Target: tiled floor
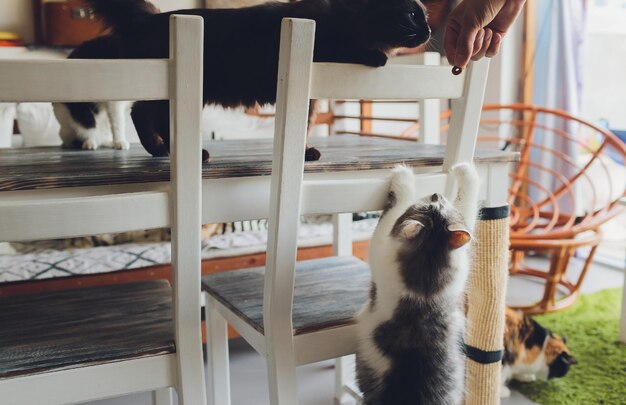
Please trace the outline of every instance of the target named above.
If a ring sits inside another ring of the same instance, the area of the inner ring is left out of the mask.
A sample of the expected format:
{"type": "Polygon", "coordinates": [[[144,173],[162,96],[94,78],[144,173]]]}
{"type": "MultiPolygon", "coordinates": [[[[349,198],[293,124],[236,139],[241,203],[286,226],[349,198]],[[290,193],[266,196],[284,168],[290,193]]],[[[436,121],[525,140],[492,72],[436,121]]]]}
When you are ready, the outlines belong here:
{"type": "MultiPolygon", "coordinates": [[[[243,341],[231,342],[231,351],[232,401],[233,405],[268,405],[267,394],[265,361],[243,341]]],[[[299,396],[301,405],[333,405],[333,397],[334,375],[332,362],[324,362],[298,368],[299,396]]],[[[596,264],[590,271],[583,286],[583,292],[587,293],[608,288],[614,288],[622,285],[624,278],[623,273],[596,264]]],[[[512,303],[527,300],[530,294],[533,298],[541,291],[533,281],[516,279],[509,282],[508,301],[512,303]]],[[[140,394],[123,398],[94,402],[88,405],[151,405],[151,394],[140,394]]],[[[511,397],[502,401],[502,405],[530,405],[535,404],[517,392],[513,392],[511,397]]],[[[540,267],[548,262],[544,259],[535,259],[532,263],[540,267]]]]}

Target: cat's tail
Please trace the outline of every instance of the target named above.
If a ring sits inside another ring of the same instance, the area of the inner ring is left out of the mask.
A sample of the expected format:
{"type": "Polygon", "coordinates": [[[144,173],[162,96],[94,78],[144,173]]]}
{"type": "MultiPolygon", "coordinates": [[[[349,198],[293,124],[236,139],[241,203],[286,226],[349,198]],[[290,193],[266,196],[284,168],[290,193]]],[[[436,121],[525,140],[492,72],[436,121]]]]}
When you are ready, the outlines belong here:
{"type": "Polygon", "coordinates": [[[113,32],[122,34],[131,30],[134,25],[146,17],[159,12],[159,10],[152,4],[144,0],[85,0],[88,6],[92,8],[95,15],[103,21],[104,25],[112,29],[113,32]]]}
{"type": "Polygon", "coordinates": [[[477,219],[479,207],[479,201],[480,179],[474,165],[467,163],[461,163],[456,165],[452,169],[452,173],[455,177],[458,185],[458,189],[454,204],[463,216],[466,225],[472,233],[477,219]]]}

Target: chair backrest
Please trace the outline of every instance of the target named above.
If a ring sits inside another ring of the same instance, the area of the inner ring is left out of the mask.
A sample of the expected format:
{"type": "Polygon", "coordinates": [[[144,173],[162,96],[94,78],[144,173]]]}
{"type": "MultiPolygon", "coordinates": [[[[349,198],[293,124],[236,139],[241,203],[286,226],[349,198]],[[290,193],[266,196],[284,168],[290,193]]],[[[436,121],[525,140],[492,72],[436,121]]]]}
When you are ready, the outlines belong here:
{"type": "MultiPolygon", "coordinates": [[[[172,244],[173,282],[177,351],[179,356],[184,355],[186,347],[200,346],[199,337],[183,332],[194,326],[194,319],[200,319],[201,165],[201,133],[200,128],[202,104],[203,52],[203,21],[201,17],[181,16],[172,16],[170,20],[170,59],[114,60],[16,60],[0,61],[0,101],[17,102],[51,101],[56,102],[90,102],[126,100],[170,100],[171,154],[170,222],[172,230],[172,244]]],[[[112,210],[103,215],[120,216],[119,212],[112,210]]],[[[85,153],[85,162],[89,161],[89,154],[85,153]]]]}
{"type": "MultiPolygon", "coordinates": [[[[418,99],[419,108],[418,142],[428,144],[440,144],[440,120],[439,120],[441,100],[437,99],[418,99]]],[[[441,55],[436,52],[426,52],[424,53],[400,56],[392,59],[391,62],[395,64],[412,64],[432,66],[439,66],[441,63],[441,55]]]]}
{"type": "MultiPolygon", "coordinates": [[[[452,114],[446,153],[439,180],[445,182],[446,195],[451,196],[454,189],[453,178],[447,174],[452,166],[461,162],[470,162],[473,158],[489,63],[487,59],[471,63],[461,75],[455,77],[448,66],[431,66],[393,65],[380,68],[373,68],[360,65],[323,63],[313,63],[315,22],[308,20],[285,19],[282,24],[278,79],[274,149],[270,206],[267,268],[266,272],[264,302],[264,320],[266,336],[272,344],[285,345],[292,339],[284,330],[291,332],[291,317],[295,271],[294,265],[297,249],[297,224],[299,220],[303,173],[309,99],[352,99],[393,100],[452,99],[452,114]]],[[[340,207],[329,207],[329,212],[351,212],[345,204],[340,207]]]]}

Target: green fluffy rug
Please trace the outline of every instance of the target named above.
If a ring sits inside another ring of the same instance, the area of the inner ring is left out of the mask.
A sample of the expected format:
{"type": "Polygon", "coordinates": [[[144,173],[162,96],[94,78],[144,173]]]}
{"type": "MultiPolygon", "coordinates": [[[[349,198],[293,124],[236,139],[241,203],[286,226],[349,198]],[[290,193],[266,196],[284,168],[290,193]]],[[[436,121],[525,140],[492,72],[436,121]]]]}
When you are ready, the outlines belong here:
{"type": "Polygon", "coordinates": [[[563,312],[534,317],[538,322],[551,330],[556,334],[567,337],[571,354],[577,358],[579,364],[571,367],[569,373],[564,378],[530,383],[513,382],[512,387],[521,392],[530,399],[543,405],[590,405],[594,404],[613,405],[626,405],[626,346],[617,341],[621,303],[621,289],[614,289],[581,296],[577,304],[563,312]]]}

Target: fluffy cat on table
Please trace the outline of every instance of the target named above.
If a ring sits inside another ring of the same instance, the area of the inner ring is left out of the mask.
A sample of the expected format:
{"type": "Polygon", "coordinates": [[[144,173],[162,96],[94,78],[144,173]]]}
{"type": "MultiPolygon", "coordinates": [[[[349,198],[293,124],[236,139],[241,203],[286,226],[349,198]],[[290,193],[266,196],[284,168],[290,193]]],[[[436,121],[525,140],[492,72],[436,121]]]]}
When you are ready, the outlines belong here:
{"type": "MultiPolygon", "coordinates": [[[[87,42],[75,49],[70,58],[80,59],[165,58],[169,57],[169,17],[173,14],[202,16],[205,23],[204,52],[204,79],[203,98],[205,104],[216,104],[227,107],[275,104],[281,19],[288,17],[316,20],[314,62],[354,63],[377,67],[386,65],[388,54],[401,47],[415,47],[427,41],[430,35],[424,6],[418,0],[305,0],[289,3],[271,3],[236,9],[192,9],[161,13],[150,3],[144,0],[85,0],[112,33],[87,42]]],[[[55,104],[55,111],[62,127],[61,134],[65,146],[95,149],[102,145],[123,149],[129,148],[123,130],[126,109],[131,108],[131,116],[142,144],[152,156],[167,156],[169,152],[169,103],[165,101],[140,101],[135,103],[85,103],[55,104]],[[111,132],[113,137],[102,136],[111,132]],[[110,131],[105,127],[108,121],[110,131]]],[[[307,148],[306,160],[318,160],[321,154],[313,148],[307,148]]],[[[207,161],[210,155],[204,150],[203,157],[207,161]]]]}

